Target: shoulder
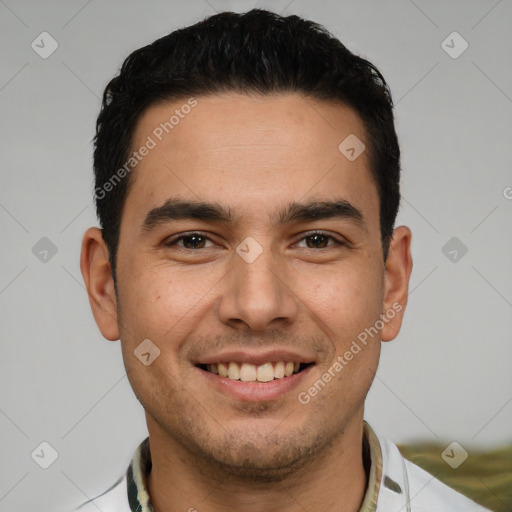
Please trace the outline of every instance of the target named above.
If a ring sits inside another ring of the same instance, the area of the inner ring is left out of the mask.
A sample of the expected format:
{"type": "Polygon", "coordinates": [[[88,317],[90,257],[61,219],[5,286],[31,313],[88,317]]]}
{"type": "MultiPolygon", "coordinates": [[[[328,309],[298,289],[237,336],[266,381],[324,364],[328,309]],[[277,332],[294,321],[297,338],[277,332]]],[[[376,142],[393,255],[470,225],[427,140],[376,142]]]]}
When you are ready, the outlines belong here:
{"type": "Polygon", "coordinates": [[[84,503],[71,512],[98,512],[99,509],[103,512],[132,512],[128,502],[127,483],[126,474],[122,476],[114,485],[100,495],[84,503]]]}
{"type": "Polygon", "coordinates": [[[399,510],[414,512],[488,512],[488,510],[448,486],[421,468],[403,457],[395,444],[387,439],[379,438],[383,460],[382,477],[378,503],[377,512],[399,510]]]}

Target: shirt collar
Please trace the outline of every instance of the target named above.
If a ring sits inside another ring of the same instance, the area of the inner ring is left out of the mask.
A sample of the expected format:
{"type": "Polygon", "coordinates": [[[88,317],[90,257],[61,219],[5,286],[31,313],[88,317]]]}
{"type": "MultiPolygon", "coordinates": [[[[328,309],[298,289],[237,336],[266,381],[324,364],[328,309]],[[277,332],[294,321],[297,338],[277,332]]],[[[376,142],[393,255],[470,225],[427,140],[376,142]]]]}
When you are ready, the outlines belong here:
{"type": "Polygon", "coordinates": [[[369,475],[365,494],[359,512],[375,512],[377,508],[377,502],[380,489],[380,485],[382,477],[383,465],[383,459],[379,441],[377,436],[368,423],[363,420],[363,460],[366,460],[365,467],[370,466],[369,471],[369,475]]]}
{"type": "MultiPolygon", "coordinates": [[[[155,512],[151,504],[148,489],[147,478],[151,470],[152,465],[149,441],[149,436],[143,441],[142,441],[136,450],[126,473],[127,479],[128,501],[132,512],[155,512]]],[[[363,425],[363,459],[367,475],[369,470],[369,476],[365,494],[359,512],[376,512],[377,502],[382,474],[383,459],[378,438],[368,423],[364,420],[363,425]]]]}
{"type": "Polygon", "coordinates": [[[147,478],[151,470],[152,465],[149,441],[149,436],[143,441],[142,441],[136,450],[126,473],[127,479],[127,488],[129,505],[132,512],[154,512],[149,496],[147,478]]]}

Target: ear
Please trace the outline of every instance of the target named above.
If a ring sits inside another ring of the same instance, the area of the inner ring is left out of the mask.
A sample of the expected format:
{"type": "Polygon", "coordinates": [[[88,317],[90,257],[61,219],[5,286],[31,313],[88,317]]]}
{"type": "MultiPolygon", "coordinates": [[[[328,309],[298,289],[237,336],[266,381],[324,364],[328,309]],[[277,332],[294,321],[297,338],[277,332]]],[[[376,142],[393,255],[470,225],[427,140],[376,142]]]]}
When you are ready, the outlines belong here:
{"type": "Polygon", "coordinates": [[[81,272],[86,286],[92,311],[96,322],[103,336],[110,341],[114,341],[120,339],[117,318],[117,303],[109,259],[109,253],[100,229],[96,228],[89,228],[84,234],[82,243],[80,263],[81,272]]]}
{"type": "Polygon", "coordinates": [[[383,319],[385,325],[381,332],[381,341],[391,341],[398,335],[407,303],[408,295],[409,281],[412,269],[412,259],[410,250],[412,235],[410,229],[405,226],[400,226],[394,230],[385,266],[384,279],[383,319]]]}

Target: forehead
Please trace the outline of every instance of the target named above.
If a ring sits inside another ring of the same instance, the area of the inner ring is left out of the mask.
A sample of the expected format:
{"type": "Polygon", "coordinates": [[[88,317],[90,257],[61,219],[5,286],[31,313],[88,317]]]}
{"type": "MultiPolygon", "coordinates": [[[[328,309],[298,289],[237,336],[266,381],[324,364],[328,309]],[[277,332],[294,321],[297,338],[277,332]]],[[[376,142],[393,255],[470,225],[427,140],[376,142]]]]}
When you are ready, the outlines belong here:
{"type": "Polygon", "coordinates": [[[297,94],[281,94],[273,96],[250,96],[232,93],[164,101],[152,106],[140,116],[133,138],[132,150],[137,151],[144,146],[150,148],[140,160],[131,176],[132,182],[125,206],[143,211],[162,204],[171,196],[223,203],[244,213],[249,218],[259,216],[265,211],[274,212],[276,206],[298,200],[309,196],[327,200],[342,197],[365,208],[377,213],[378,196],[370,171],[367,150],[352,162],[338,148],[348,137],[355,137],[368,147],[364,126],[354,109],[340,103],[320,101],[297,94]]]}

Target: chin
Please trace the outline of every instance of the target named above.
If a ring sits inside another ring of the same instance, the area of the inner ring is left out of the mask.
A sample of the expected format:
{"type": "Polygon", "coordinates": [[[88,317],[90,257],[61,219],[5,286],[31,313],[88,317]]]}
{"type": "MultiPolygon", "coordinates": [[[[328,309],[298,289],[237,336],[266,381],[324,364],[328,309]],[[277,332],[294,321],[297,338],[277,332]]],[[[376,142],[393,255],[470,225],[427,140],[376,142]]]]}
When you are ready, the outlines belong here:
{"type": "Polygon", "coordinates": [[[262,418],[258,421],[256,411],[252,411],[255,418],[251,421],[246,418],[241,421],[215,420],[207,414],[189,414],[178,417],[174,411],[179,410],[187,410],[186,404],[173,403],[171,407],[155,407],[156,416],[145,410],[152,419],[150,423],[153,430],[159,429],[162,435],[181,447],[184,457],[190,460],[217,481],[229,477],[243,481],[262,482],[278,482],[299,471],[305,466],[321,458],[343,432],[345,423],[342,419],[328,421],[323,415],[310,413],[306,418],[301,417],[300,421],[292,414],[269,421],[262,418]],[[167,411],[166,415],[161,414],[162,409],[167,411]]]}
{"type": "Polygon", "coordinates": [[[295,432],[284,435],[270,435],[249,437],[247,433],[229,436],[212,446],[198,447],[204,460],[211,466],[216,467],[223,475],[237,478],[247,481],[266,483],[282,481],[309,463],[326,449],[328,444],[324,436],[312,438],[310,433],[305,438],[304,433],[295,432]]]}

